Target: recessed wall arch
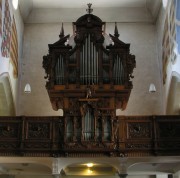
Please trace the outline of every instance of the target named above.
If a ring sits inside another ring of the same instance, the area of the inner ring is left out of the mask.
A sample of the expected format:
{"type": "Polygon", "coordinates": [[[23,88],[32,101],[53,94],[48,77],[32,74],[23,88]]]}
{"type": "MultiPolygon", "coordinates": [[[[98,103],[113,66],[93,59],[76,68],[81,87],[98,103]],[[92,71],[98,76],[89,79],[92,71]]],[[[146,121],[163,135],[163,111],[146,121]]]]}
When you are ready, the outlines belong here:
{"type": "Polygon", "coordinates": [[[180,113],[180,74],[176,72],[172,72],[172,75],[170,85],[167,104],[166,110],[166,114],[171,115],[179,115],[180,113]]]}
{"type": "Polygon", "coordinates": [[[11,86],[9,78],[9,74],[7,73],[3,73],[1,74],[0,75],[0,116],[15,116],[15,110],[13,98],[11,87],[11,86]]]}
{"type": "Polygon", "coordinates": [[[67,166],[62,170],[61,171],[62,176],[63,174],[69,176],[115,176],[117,174],[118,170],[114,167],[113,166],[108,164],[95,162],[91,163],[86,162],[86,163],[71,164],[67,166]]]}

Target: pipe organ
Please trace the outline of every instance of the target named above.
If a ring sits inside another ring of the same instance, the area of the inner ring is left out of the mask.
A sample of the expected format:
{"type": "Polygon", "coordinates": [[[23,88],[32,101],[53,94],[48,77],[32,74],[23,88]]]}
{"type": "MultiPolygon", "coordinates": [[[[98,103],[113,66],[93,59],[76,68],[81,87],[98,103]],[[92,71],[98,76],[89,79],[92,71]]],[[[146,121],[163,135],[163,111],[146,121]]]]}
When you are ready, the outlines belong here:
{"type": "Polygon", "coordinates": [[[90,33],[89,35],[88,33],[86,38],[80,50],[80,84],[85,85],[99,84],[98,83],[98,62],[99,54],[97,49],[96,48],[96,47],[91,39],[90,33]]]}
{"type": "Polygon", "coordinates": [[[64,60],[62,55],[59,55],[59,57],[57,59],[55,67],[55,77],[56,75],[55,80],[55,84],[58,85],[63,85],[64,83],[64,60]]]}
{"type": "Polygon", "coordinates": [[[131,78],[133,78],[132,74],[136,64],[134,55],[130,54],[130,45],[123,42],[119,39],[119,35],[116,22],[115,25],[114,35],[106,35],[104,29],[105,23],[98,17],[92,14],[91,4],[88,4],[87,14],[80,17],[77,21],[73,23],[74,35],[64,35],[64,29],[62,24],[62,26],[58,41],[53,44],[49,44],[49,53],[43,57],[43,68],[45,69],[47,82],[46,81],[46,86],[52,106],[53,110],[63,109],[65,120],[65,126],[64,131],[65,133],[64,142],[100,142],[111,143],[115,138],[114,136],[118,129],[116,121],[116,109],[120,109],[124,110],[126,108],[132,87],[132,83],[131,78]]]}

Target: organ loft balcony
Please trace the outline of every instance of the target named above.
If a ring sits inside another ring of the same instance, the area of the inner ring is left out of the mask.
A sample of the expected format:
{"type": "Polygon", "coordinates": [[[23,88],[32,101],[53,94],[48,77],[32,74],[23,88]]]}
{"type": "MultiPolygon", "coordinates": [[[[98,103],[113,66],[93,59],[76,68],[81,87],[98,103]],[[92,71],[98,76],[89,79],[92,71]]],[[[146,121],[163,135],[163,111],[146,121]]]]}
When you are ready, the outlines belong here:
{"type": "Polygon", "coordinates": [[[132,157],[171,156],[175,156],[179,155],[180,143],[180,121],[179,116],[126,116],[112,117],[110,110],[102,109],[99,113],[94,106],[99,102],[87,99],[80,102],[87,112],[82,112],[83,118],[70,113],[68,116],[54,117],[22,116],[16,117],[0,116],[0,156],[12,156],[61,157],[132,157]],[[95,116],[92,120],[93,113],[95,116]]]}

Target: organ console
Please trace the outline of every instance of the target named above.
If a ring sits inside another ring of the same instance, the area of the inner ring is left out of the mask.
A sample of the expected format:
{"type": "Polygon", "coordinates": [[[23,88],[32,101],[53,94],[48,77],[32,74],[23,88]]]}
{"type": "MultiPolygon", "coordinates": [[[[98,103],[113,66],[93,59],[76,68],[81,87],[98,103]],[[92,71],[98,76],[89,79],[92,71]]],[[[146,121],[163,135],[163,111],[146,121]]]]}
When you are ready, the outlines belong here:
{"type": "Polygon", "coordinates": [[[82,16],[73,23],[74,34],[72,36],[68,35],[64,36],[64,28],[62,24],[58,42],[49,45],[49,53],[43,57],[43,67],[45,70],[46,74],[45,78],[47,79],[46,86],[52,106],[54,110],[62,109],[64,111],[65,123],[66,142],[73,142],[78,140],[85,141],[104,141],[109,142],[113,141],[115,133],[117,129],[114,123],[116,122],[116,109],[125,109],[133,86],[131,81],[133,70],[136,64],[134,55],[130,54],[130,44],[127,44],[118,39],[119,35],[116,22],[115,25],[114,35],[106,35],[104,29],[105,23],[98,17],[92,14],[91,4],[88,4],[87,14],[82,16]]]}

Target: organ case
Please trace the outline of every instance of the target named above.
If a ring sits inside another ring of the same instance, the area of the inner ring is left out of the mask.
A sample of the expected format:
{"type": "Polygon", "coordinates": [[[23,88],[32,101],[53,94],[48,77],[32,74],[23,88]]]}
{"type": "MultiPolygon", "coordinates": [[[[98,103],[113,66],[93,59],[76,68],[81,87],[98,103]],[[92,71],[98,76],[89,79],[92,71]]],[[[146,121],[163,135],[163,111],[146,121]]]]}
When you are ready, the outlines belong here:
{"type": "Polygon", "coordinates": [[[105,24],[100,18],[92,14],[91,4],[88,4],[87,14],[80,17],[77,21],[73,23],[74,33],[72,36],[68,35],[64,36],[64,29],[62,25],[58,41],[53,44],[49,44],[49,54],[43,57],[43,67],[47,75],[44,77],[47,79],[46,86],[52,106],[54,110],[63,109],[66,118],[65,129],[66,141],[84,140],[85,141],[96,140],[100,139],[101,140],[112,141],[114,138],[116,127],[114,123],[116,122],[116,109],[124,110],[125,109],[133,86],[131,81],[133,70],[136,64],[134,55],[130,54],[130,44],[127,44],[118,39],[119,35],[116,22],[115,25],[114,35],[107,35],[104,30],[105,24]],[[79,130],[77,129],[80,124],[79,130]]]}

